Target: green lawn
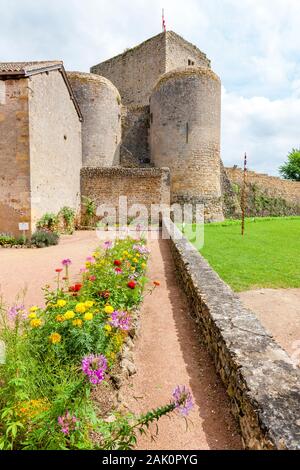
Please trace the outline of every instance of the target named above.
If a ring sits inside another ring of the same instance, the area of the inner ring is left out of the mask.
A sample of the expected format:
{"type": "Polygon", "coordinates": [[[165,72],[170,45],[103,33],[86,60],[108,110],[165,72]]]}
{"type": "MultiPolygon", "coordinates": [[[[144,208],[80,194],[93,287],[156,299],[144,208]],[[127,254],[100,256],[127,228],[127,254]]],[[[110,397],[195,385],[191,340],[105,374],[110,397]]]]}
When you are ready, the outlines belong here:
{"type": "Polygon", "coordinates": [[[222,279],[236,291],[241,291],[256,288],[293,288],[300,287],[300,217],[288,217],[284,218],[273,218],[250,219],[246,221],[245,237],[241,236],[240,221],[228,221],[221,223],[205,225],[205,237],[204,246],[200,251],[218,273],[222,279]]]}

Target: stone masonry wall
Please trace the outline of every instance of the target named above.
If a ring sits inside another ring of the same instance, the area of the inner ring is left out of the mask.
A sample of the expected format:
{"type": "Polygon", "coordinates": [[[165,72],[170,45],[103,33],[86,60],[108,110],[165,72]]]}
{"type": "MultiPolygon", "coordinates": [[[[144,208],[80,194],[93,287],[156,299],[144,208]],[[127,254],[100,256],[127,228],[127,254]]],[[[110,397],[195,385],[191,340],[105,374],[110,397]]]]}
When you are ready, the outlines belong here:
{"type": "Polygon", "coordinates": [[[121,158],[121,166],[127,166],[127,157],[129,151],[135,161],[137,166],[141,164],[149,163],[150,159],[150,155],[148,139],[150,112],[149,106],[145,106],[141,107],[124,107],[122,115],[122,135],[121,158]]]}
{"type": "Polygon", "coordinates": [[[168,31],[166,34],[166,68],[165,72],[167,72],[180,67],[185,67],[192,64],[188,62],[190,61],[194,62],[193,66],[200,67],[206,67],[210,68],[210,61],[204,53],[200,51],[197,47],[190,43],[186,41],[181,37],[172,31],[168,31]]]}
{"type": "Polygon", "coordinates": [[[60,71],[53,71],[48,74],[40,74],[32,76],[29,83],[30,91],[29,105],[30,125],[30,139],[32,218],[33,224],[46,212],[57,212],[65,205],[79,211],[80,199],[80,170],[82,166],[81,123],[60,71]]]}
{"type": "Polygon", "coordinates": [[[20,236],[21,234],[18,228],[18,222],[30,222],[30,172],[29,149],[29,127],[28,104],[28,79],[12,80],[0,81],[0,232],[11,233],[16,236],[20,236]]]}
{"type": "Polygon", "coordinates": [[[231,400],[233,414],[239,423],[245,448],[254,450],[287,449],[300,449],[300,370],[293,367],[287,354],[277,344],[259,322],[253,313],[245,308],[235,294],[218,276],[204,259],[179,231],[169,219],[164,219],[163,228],[165,237],[170,236],[170,243],[180,282],[190,302],[192,312],[199,327],[200,333],[212,357],[231,400]]]}
{"type": "Polygon", "coordinates": [[[120,196],[127,196],[128,200],[128,209],[134,204],[142,204],[150,211],[150,204],[169,204],[170,200],[170,177],[168,169],[144,168],[125,168],[116,167],[112,168],[83,168],[81,171],[81,194],[94,200],[97,206],[104,204],[111,206],[118,209],[120,196]]]}
{"type": "MultiPolygon", "coordinates": [[[[246,181],[247,187],[247,216],[264,215],[300,215],[300,182],[293,181],[258,173],[251,171],[247,171],[247,177],[246,181]]],[[[232,186],[239,193],[243,183],[243,170],[237,167],[225,169],[232,186]]]]}
{"type": "Polygon", "coordinates": [[[123,105],[145,106],[149,104],[149,97],[153,87],[159,76],[165,72],[165,53],[166,43],[164,34],[160,34],[137,46],[124,52],[124,53],[95,66],[91,67],[91,72],[106,77],[116,86],[120,93],[123,105]]]}

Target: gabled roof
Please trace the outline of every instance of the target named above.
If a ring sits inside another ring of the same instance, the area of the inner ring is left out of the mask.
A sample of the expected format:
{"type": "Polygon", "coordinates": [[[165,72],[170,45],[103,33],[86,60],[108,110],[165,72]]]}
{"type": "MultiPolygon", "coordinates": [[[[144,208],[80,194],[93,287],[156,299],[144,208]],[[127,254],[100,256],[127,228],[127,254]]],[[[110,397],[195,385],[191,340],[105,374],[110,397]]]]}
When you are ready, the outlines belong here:
{"type": "Polygon", "coordinates": [[[61,73],[68,90],[71,100],[72,100],[80,120],[83,121],[83,117],[80,108],[66,74],[63,63],[64,62],[56,60],[57,61],[46,61],[24,62],[0,62],[0,79],[19,79],[29,77],[38,74],[57,70],[61,73]]]}

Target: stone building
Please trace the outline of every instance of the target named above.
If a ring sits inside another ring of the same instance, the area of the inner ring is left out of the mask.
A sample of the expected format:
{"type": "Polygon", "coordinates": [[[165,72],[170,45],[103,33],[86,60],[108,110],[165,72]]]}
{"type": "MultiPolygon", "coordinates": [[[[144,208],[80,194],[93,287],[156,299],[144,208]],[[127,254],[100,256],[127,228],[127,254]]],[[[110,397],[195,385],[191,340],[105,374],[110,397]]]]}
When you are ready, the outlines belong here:
{"type": "MultiPolygon", "coordinates": [[[[238,187],[240,174],[223,168],[220,155],[221,81],[212,70],[210,61],[202,51],[173,32],[164,32],[117,56],[91,67],[91,73],[65,72],[62,62],[0,63],[0,232],[8,232],[19,235],[19,222],[28,222],[32,233],[39,217],[46,212],[58,212],[64,205],[80,210],[80,196],[88,196],[98,204],[118,205],[120,196],[128,197],[128,206],[143,204],[149,209],[151,204],[190,203],[204,203],[205,221],[217,221],[240,214],[238,187]]],[[[252,175],[254,191],[258,184],[263,192],[261,200],[273,198],[272,210],[279,206],[289,213],[300,213],[300,184],[293,182],[282,183],[280,179],[270,181],[267,176],[256,178],[252,175]]]]}
{"type": "Polygon", "coordinates": [[[46,212],[58,212],[64,205],[78,210],[80,203],[80,170],[82,166],[81,137],[81,127],[82,115],[66,75],[62,62],[54,61],[50,62],[0,63],[0,232],[8,232],[17,236],[21,234],[19,227],[20,222],[29,223],[29,233],[34,231],[36,221],[46,212]]]}

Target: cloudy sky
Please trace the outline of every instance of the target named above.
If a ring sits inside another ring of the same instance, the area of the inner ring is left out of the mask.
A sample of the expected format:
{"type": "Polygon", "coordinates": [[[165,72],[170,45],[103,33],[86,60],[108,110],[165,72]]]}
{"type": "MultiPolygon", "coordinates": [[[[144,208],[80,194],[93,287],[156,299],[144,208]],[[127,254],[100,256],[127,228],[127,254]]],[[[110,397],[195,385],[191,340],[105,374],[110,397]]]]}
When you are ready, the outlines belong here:
{"type": "Polygon", "coordinates": [[[195,44],[206,53],[212,61],[212,66],[222,79],[223,90],[222,156],[226,165],[241,164],[243,153],[247,151],[251,169],[277,175],[278,167],[285,159],[291,148],[300,146],[300,0],[94,0],[0,0],[1,27],[0,32],[0,61],[13,61],[55,59],[64,59],[66,69],[88,71],[90,66],[121,52],[127,47],[131,47],[161,31],[161,8],[165,9],[167,28],[176,32],[195,44]]]}

